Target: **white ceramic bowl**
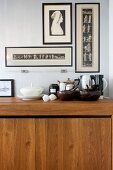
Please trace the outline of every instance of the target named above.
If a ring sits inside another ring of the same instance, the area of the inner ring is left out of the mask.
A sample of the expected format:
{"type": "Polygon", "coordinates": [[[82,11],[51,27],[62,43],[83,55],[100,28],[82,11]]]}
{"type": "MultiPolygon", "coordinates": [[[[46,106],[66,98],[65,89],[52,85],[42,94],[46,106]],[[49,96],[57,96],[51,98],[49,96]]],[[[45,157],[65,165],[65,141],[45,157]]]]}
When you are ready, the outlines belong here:
{"type": "Polygon", "coordinates": [[[33,97],[40,96],[42,94],[43,90],[43,88],[41,87],[35,87],[31,86],[33,87],[24,87],[20,89],[21,94],[25,97],[33,97]]]}

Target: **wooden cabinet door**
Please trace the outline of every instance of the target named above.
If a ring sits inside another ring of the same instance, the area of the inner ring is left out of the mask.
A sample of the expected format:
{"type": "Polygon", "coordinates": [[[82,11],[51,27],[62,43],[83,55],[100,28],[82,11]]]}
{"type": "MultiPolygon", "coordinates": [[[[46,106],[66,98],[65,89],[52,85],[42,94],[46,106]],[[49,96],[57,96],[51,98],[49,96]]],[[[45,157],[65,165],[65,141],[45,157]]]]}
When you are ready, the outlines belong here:
{"type": "Polygon", "coordinates": [[[1,118],[0,121],[0,170],[35,170],[35,121],[36,120],[27,118],[29,119],[17,118],[19,119],[7,118],[5,119],[1,118]]]}
{"type": "Polygon", "coordinates": [[[109,118],[48,118],[44,119],[36,119],[36,170],[111,170],[111,119],[109,118]]]}

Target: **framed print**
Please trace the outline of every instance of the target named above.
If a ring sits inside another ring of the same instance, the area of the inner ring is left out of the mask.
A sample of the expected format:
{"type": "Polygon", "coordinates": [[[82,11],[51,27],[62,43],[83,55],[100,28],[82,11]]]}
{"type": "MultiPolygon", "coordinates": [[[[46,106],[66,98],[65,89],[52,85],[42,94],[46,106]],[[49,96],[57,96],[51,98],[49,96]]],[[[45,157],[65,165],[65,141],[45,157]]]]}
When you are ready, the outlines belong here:
{"type": "Polygon", "coordinates": [[[72,47],[5,47],[5,63],[6,67],[59,67],[68,66],[72,66],[72,47]]]}
{"type": "Polygon", "coordinates": [[[13,97],[14,95],[14,80],[12,79],[0,79],[0,97],[13,97]]]}
{"type": "Polygon", "coordinates": [[[43,3],[42,6],[43,25],[43,44],[71,44],[72,42],[72,3],[43,3]]]}
{"type": "Polygon", "coordinates": [[[75,30],[76,34],[75,39],[76,42],[75,47],[76,54],[75,65],[75,72],[99,72],[100,68],[100,4],[98,3],[76,3],[75,6],[75,17],[76,15],[75,30]]]}

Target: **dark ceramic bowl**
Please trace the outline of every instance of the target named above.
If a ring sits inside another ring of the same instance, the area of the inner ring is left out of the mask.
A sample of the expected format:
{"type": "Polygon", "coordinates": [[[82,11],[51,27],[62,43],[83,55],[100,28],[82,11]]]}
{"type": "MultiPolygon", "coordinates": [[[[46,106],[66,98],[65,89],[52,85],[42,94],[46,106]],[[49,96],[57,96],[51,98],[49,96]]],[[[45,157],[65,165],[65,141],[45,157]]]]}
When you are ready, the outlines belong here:
{"type": "Polygon", "coordinates": [[[80,91],[80,100],[89,101],[93,101],[98,100],[101,94],[99,90],[93,91],[95,90],[90,89],[92,90],[88,90],[80,91]]]}
{"type": "Polygon", "coordinates": [[[57,91],[57,95],[60,100],[68,101],[76,99],[78,99],[80,95],[80,92],[76,90],[74,91],[69,90],[67,91],[57,91]]]}

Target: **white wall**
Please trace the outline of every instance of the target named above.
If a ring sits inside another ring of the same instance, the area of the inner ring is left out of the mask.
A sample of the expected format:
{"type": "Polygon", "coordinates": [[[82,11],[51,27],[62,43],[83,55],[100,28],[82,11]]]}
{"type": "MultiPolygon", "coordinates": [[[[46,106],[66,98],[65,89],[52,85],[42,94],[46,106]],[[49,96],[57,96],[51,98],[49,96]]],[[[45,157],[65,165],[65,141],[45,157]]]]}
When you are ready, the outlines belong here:
{"type": "Polygon", "coordinates": [[[113,0],[109,0],[109,95],[112,99],[113,97],[113,0]]]}
{"type": "MultiPolygon", "coordinates": [[[[16,67],[14,68],[10,67],[5,67],[5,46],[10,46],[14,47],[16,46],[20,47],[25,46],[43,46],[42,39],[42,3],[45,2],[51,3],[58,2],[65,2],[65,0],[61,0],[57,1],[53,0],[49,0],[44,1],[40,0],[0,0],[0,79],[5,78],[3,79],[11,78],[15,79],[16,96],[19,92],[19,89],[24,86],[26,86],[32,82],[35,85],[39,85],[44,87],[46,92],[48,90],[48,86],[52,83],[57,83],[57,79],[62,81],[68,78],[69,77],[72,79],[77,78],[80,74],[75,73],[75,37],[74,39],[75,33],[75,3],[86,2],[92,2],[91,0],[78,0],[74,1],[74,0],[68,2],[72,2],[73,6],[73,45],[72,43],[73,49],[73,66],[71,67],[66,68],[68,72],[66,73],[62,73],[60,72],[62,68],[45,68],[47,67],[40,68],[36,67],[36,68],[29,67],[25,68],[16,67]],[[21,73],[21,69],[25,69],[29,70],[29,73],[21,73]]],[[[100,29],[100,63],[101,65],[99,74],[103,74],[108,81],[109,79],[109,39],[108,35],[109,31],[109,1],[107,0],[93,0],[93,2],[101,2],[100,3],[100,14],[101,12],[100,21],[101,26],[100,29]]],[[[105,92],[105,95],[108,96],[108,88],[105,92]]]]}

